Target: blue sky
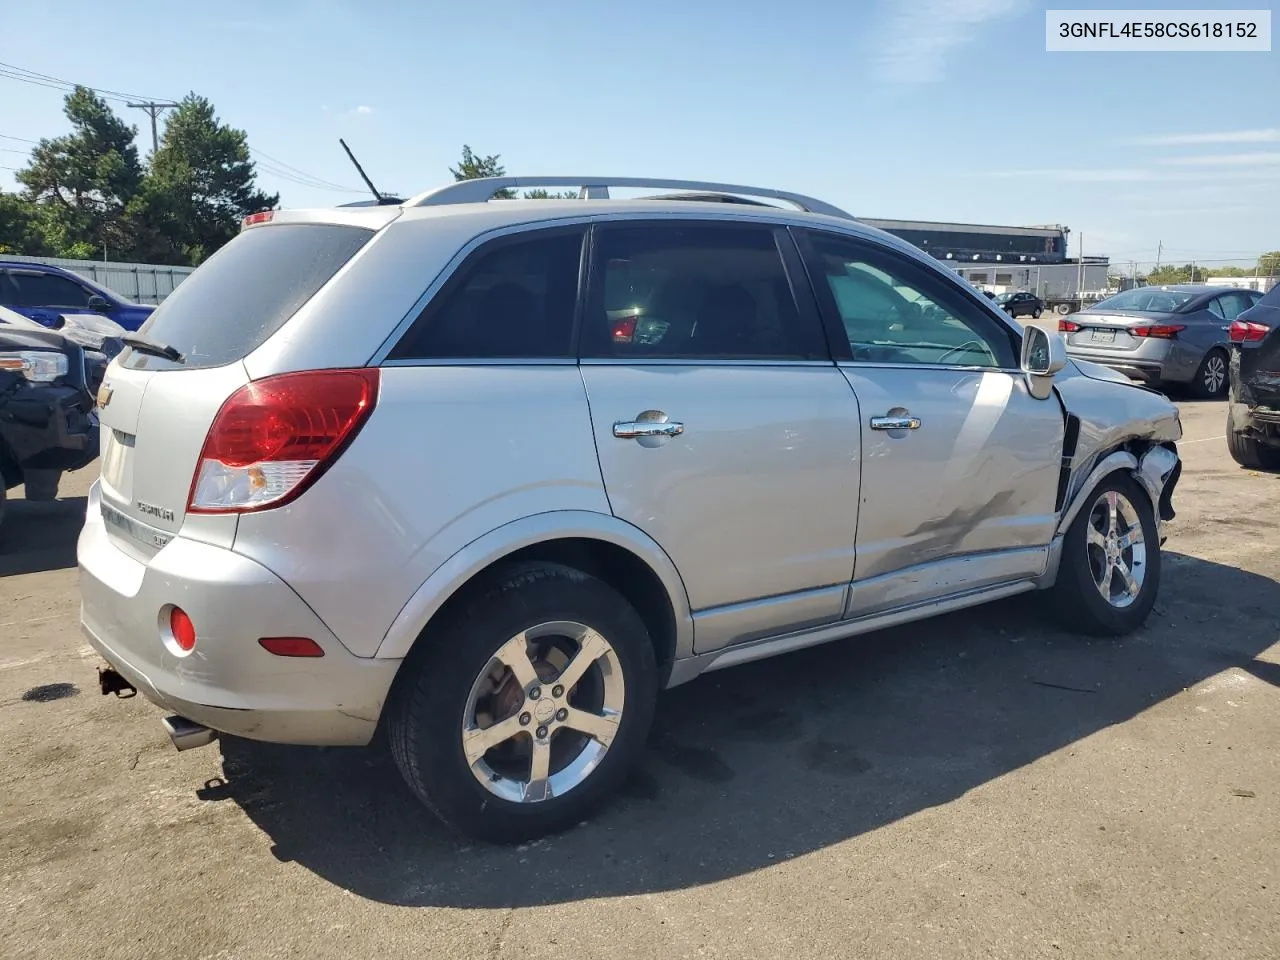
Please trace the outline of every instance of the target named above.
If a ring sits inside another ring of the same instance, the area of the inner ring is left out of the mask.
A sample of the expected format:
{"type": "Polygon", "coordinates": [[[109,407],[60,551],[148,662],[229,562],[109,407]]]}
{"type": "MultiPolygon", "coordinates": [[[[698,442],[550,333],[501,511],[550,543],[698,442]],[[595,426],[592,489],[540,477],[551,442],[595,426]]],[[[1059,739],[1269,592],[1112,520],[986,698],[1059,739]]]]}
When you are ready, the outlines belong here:
{"type": "MultiPolygon", "coordinates": [[[[161,99],[196,91],[211,98],[223,120],[248,131],[250,145],[270,158],[339,186],[361,186],[336,140],[345,137],[381,189],[411,193],[446,181],[463,145],[501,155],[509,173],[654,175],[770,185],[817,195],[862,216],[1011,224],[1066,223],[1087,252],[1150,261],[1162,240],[1165,261],[1250,256],[1280,245],[1280,53],[1045,53],[1045,9],[1106,5],[1022,0],[794,0],[788,5],[748,0],[650,1],[642,5],[553,0],[537,5],[499,0],[479,4],[325,0],[224,1],[192,12],[151,0],[116,3],[45,0],[42,4],[7,4],[0,36],[0,60],[88,85],[161,99]]],[[[21,166],[28,140],[63,133],[59,91],[0,78],[0,168],[21,166]]],[[[291,183],[263,170],[262,185],[281,193],[284,206],[326,205],[360,197],[291,183]]],[[[149,150],[147,117],[116,104],[139,127],[140,145],[149,150]]],[[[1178,4],[1129,1],[1125,8],[1167,8],[1178,4]]],[[[0,187],[14,188],[12,170],[0,169],[0,187]]]]}

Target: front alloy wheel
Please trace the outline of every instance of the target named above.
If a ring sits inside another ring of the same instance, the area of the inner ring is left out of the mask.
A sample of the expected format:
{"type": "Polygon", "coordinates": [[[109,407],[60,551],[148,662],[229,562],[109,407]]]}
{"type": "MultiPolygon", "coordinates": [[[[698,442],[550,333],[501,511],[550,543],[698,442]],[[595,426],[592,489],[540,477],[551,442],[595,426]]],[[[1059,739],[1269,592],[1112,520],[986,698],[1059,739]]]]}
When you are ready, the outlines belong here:
{"type": "Polygon", "coordinates": [[[1155,603],[1160,584],[1161,554],[1157,522],[1152,502],[1144,489],[1126,472],[1119,471],[1104,478],[1075,517],[1064,538],[1057,579],[1049,597],[1061,620],[1078,632],[1102,636],[1117,636],[1131,632],[1143,624],[1155,603]]]}

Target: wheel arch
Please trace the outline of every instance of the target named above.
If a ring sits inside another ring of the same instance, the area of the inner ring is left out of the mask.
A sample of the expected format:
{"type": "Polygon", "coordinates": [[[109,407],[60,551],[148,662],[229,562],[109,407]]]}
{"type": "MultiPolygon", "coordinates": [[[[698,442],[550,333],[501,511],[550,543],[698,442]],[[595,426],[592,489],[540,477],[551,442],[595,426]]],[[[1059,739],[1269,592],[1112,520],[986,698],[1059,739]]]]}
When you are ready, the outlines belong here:
{"type": "Polygon", "coordinates": [[[643,619],[654,642],[661,683],[665,685],[674,659],[693,654],[693,624],[686,588],[670,557],[643,531],[612,516],[584,511],[559,511],[533,516],[504,525],[463,547],[427,578],[398,614],[374,655],[379,658],[403,658],[430,633],[431,624],[453,603],[498,568],[513,562],[542,560],[567,565],[599,577],[623,595],[643,619]]]}
{"type": "Polygon", "coordinates": [[[1149,499],[1158,525],[1173,518],[1171,495],[1181,472],[1181,462],[1174,442],[1131,441],[1096,456],[1093,466],[1080,482],[1074,484],[1061,512],[1056,530],[1056,535],[1064,535],[1093,492],[1111,474],[1124,471],[1137,481],[1149,499]]]}

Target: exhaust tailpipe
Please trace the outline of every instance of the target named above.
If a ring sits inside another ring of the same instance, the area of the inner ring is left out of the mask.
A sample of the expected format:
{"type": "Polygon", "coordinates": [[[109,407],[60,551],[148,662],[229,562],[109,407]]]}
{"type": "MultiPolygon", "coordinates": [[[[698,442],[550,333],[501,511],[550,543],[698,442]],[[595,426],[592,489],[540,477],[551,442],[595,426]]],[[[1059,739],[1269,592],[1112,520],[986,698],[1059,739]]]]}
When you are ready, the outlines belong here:
{"type": "Polygon", "coordinates": [[[218,736],[217,731],[184,717],[174,715],[163,718],[161,722],[172,743],[179,752],[211,744],[218,736]]]}

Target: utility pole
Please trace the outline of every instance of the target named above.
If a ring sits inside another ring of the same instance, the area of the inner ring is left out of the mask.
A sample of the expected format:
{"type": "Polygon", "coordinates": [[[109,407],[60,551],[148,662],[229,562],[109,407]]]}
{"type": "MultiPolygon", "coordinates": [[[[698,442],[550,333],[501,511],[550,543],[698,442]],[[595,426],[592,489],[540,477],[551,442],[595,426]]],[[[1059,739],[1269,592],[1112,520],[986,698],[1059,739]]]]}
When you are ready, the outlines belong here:
{"type": "Polygon", "coordinates": [[[141,109],[149,115],[151,122],[151,127],[153,142],[153,157],[158,151],[158,138],[157,117],[164,109],[177,108],[179,104],[170,102],[157,102],[149,101],[140,103],[127,103],[127,107],[141,109]]]}
{"type": "Polygon", "coordinates": [[[1162,253],[1162,241],[1158,242],[1157,260],[1156,258],[1155,272],[1158,272],[1160,268],[1161,257],[1162,253]]]}
{"type": "Polygon", "coordinates": [[[1078,236],[1078,262],[1077,285],[1077,296],[1083,310],[1083,278],[1084,264],[1083,241],[1083,232],[1078,236]]]}

